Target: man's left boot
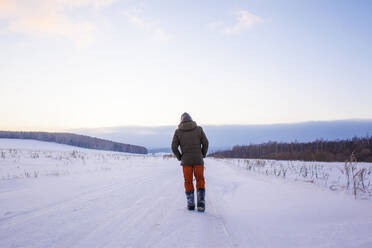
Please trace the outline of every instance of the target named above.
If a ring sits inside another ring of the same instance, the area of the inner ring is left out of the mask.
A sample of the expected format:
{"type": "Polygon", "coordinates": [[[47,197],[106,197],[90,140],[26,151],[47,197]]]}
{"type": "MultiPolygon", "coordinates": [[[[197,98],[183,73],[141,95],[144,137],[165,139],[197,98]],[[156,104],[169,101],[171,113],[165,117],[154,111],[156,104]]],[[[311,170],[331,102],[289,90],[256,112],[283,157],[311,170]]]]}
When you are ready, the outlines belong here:
{"type": "Polygon", "coordinates": [[[190,191],[192,192],[186,192],[187,206],[188,210],[194,210],[195,208],[194,195],[194,191],[190,191]]]}

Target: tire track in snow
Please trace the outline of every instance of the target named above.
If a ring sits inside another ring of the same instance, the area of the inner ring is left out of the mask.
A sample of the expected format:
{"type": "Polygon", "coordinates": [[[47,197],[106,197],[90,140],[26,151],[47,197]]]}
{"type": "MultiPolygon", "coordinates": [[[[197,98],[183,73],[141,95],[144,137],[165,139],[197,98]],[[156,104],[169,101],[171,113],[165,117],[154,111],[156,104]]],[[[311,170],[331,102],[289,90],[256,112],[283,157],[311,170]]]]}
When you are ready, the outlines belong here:
{"type": "MultiPolygon", "coordinates": [[[[68,244],[73,243],[82,238],[82,235],[91,229],[85,230],[87,223],[80,218],[87,212],[94,214],[95,209],[102,209],[105,204],[113,200],[112,193],[115,192],[123,193],[128,185],[137,186],[142,184],[149,180],[150,176],[143,177],[143,174],[140,178],[136,177],[131,179],[126,178],[125,182],[110,182],[102,186],[87,190],[67,199],[40,208],[32,209],[34,211],[27,212],[4,221],[0,226],[0,230],[2,229],[16,233],[23,233],[25,237],[30,236],[35,238],[43,234],[49,236],[50,240],[45,242],[42,246],[47,247],[69,247],[68,244]],[[76,208],[87,208],[86,211],[75,211],[76,208]],[[34,231],[27,230],[28,226],[35,226],[34,231]],[[60,242],[68,245],[58,246],[60,242]],[[77,233],[71,230],[80,230],[77,233]],[[51,231],[58,227],[57,231],[51,231]]],[[[10,241],[11,236],[4,236],[0,235],[0,246],[10,241]]],[[[95,216],[88,216],[94,222],[95,216]]],[[[102,218],[99,212],[98,219],[102,218]]],[[[134,201],[136,196],[132,196],[134,201]]],[[[103,216],[107,216],[106,212],[103,216]]]]}
{"type": "MultiPolygon", "coordinates": [[[[111,182],[110,184],[94,188],[95,189],[90,189],[63,200],[48,204],[47,205],[19,212],[12,215],[6,217],[0,218],[0,223],[6,221],[10,219],[17,219],[17,218],[25,215],[30,220],[34,218],[40,217],[42,215],[49,214],[47,213],[56,211],[56,207],[63,208],[64,205],[78,205],[73,202],[78,202],[88,196],[92,195],[94,197],[89,199],[85,199],[86,202],[92,201],[98,199],[104,195],[112,190],[118,183],[111,182]]],[[[134,178],[133,182],[129,182],[126,184],[139,184],[146,180],[145,179],[139,180],[134,178]]],[[[25,221],[25,219],[20,219],[21,223],[25,221]]],[[[11,223],[15,224],[16,221],[11,223]]],[[[121,185],[124,186],[126,185],[121,185]]]]}
{"type": "MultiPolygon", "coordinates": [[[[141,233],[145,233],[143,222],[147,222],[151,218],[153,219],[154,210],[159,203],[159,199],[157,202],[154,198],[158,197],[166,189],[170,187],[171,182],[167,182],[160,187],[152,187],[152,191],[142,192],[132,192],[137,199],[140,194],[147,193],[137,200],[125,198],[122,200],[129,200],[134,203],[130,207],[115,213],[103,223],[101,222],[99,226],[91,230],[85,237],[81,237],[81,240],[77,241],[72,247],[84,247],[94,244],[90,244],[91,240],[98,236],[102,237],[98,242],[93,245],[96,247],[148,247],[146,246],[140,246],[130,244],[135,243],[142,237],[141,233]],[[141,207],[141,205],[145,205],[145,207],[141,207]]],[[[147,183],[150,185],[154,185],[155,177],[147,183]]]]}
{"type": "Polygon", "coordinates": [[[219,221],[225,235],[231,248],[234,247],[238,246],[238,245],[234,243],[231,235],[223,219],[223,217],[217,217],[219,216],[217,211],[212,202],[208,197],[207,201],[214,214],[219,221]]]}

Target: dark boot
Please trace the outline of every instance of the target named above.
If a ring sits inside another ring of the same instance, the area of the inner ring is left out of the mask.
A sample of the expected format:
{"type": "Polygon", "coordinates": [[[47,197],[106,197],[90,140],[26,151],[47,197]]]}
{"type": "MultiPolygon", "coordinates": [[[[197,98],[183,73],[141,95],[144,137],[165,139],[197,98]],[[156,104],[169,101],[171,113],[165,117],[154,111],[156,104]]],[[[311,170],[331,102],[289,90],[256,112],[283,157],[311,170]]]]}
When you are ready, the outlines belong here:
{"type": "Polygon", "coordinates": [[[186,192],[187,204],[188,211],[189,210],[194,210],[195,208],[194,192],[195,191],[190,191],[192,192],[186,192]]]}
{"type": "Polygon", "coordinates": [[[198,211],[203,212],[205,211],[205,189],[197,189],[197,207],[198,211]]]}

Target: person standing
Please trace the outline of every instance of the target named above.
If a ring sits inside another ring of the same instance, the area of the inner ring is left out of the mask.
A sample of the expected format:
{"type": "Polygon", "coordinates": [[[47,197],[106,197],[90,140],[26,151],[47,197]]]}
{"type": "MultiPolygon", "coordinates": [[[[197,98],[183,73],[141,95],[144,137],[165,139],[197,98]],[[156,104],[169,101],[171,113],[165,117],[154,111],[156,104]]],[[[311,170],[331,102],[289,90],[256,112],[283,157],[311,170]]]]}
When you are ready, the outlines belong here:
{"type": "Polygon", "coordinates": [[[184,112],[181,116],[180,123],[175,131],[172,141],[172,151],[176,157],[181,163],[183,169],[184,183],[187,202],[187,208],[194,211],[195,207],[193,178],[195,175],[197,192],[197,207],[198,211],[204,212],[205,208],[205,190],[204,167],[203,157],[205,159],[208,149],[209,142],[202,128],[196,124],[188,113],[184,112]],[[180,147],[181,151],[177,148],[180,147]]]}

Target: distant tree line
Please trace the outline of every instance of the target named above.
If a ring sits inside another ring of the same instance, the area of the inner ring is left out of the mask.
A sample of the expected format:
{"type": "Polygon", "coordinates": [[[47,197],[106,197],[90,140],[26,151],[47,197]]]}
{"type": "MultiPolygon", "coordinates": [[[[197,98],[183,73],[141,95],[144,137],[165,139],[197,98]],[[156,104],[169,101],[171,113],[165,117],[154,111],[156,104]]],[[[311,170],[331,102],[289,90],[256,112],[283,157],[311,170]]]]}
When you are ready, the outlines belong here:
{"type": "Polygon", "coordinates": [[[104,150],[123,152],[145,154],[147,154],[147,150],[145,147],[127,144],[120,143],[88,136],[69,133],[60,133],[38,132],[24,132],[4,131],[0,131],[0,138],[21,139],[30,139],[42,141],[52,142],[69,145],[85,148],[104,150]]]}
{"type": "Polygon", "coordinates": [[[231,150],[219,151],[211,154],[208,156],[232,158],[249,158],[262,159],[285,160],[321,161],[325,161],[329,162],[334,161],[344,161],[348,160],[353,152],[357,160],[357,161],[372,162],[372,137],[363,137],[361,138],[355,137],[352,139],[331,141],[323,140],[318,140],[311,142],[295,142],[289,143],[269,142],[261,144],[244,145],[240,146],[234,146],[231,150]]]}

